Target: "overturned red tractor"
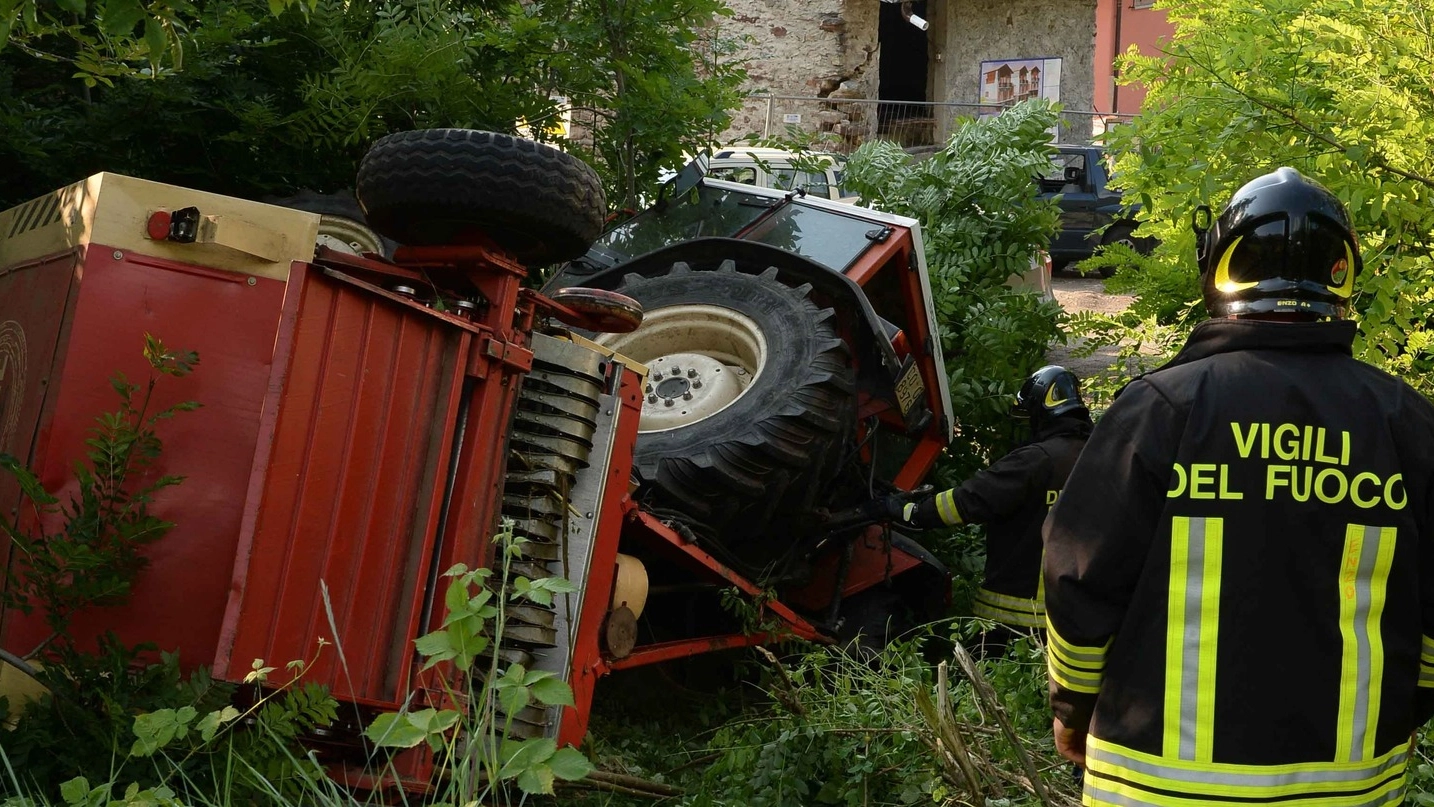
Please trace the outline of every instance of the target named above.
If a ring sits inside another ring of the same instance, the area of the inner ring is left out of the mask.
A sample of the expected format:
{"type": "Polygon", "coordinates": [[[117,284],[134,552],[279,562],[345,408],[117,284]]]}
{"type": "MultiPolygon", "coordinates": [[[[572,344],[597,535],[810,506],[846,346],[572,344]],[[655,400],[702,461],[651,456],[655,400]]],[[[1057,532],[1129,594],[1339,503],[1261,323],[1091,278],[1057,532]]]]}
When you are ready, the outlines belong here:
{"type": "MultiPolygon", "coordinates": [[[[576,705],[513,714],[516,733],[582,741],[597,679],[624,669],[794,636],[820,642],[875,638],[941,615],[949,596],[948,572],[911,538],[869,522],[855,504],[921,483],[954,428],[917,222],[845,204],[707,179],[699,160],[668,184],[656,205],[602,234],[606,206],[596,174],[562,151],[500,134],[428,129],[381,139],[362,162],[356,189],[370,228],[401,245],[391,259],[316,246],[320,216],[104,173],[0,214],[0,449],[25,461],[62,500],[93,416],[109,407],[111,373],[144,374],[138,349],[146,332],[201,354],[201,369],[161,393],[205,406],[164,425],[165,451],[154,472],[188,475],[154,504],[177,528],[148,550],[149,565],[128,604],[83,615],[74,633],[114,630],[126,642],[151,641],[226,681],[241,681],[254,663],[311,657],[321,638],[336,645],[305,673],[365,715],[439,702],[465,671],[442,665],[423,672],[413,641],[443,622],[443,570],[491,563],[492,537],[506,521],[523,538],[520,572],[531,579],[560,575],[577,588],[552,604],[511,609],[501,655],[566,680],[576,705]],[[722,604],[735,591],[759,604],[765,619],[755,631],[722,604]],[[539,292],[528,268],[564,263],[539,292]]],[[[355,786],[378,786],[365,771],[361,719],[349,720],[322,739],[335,771],[355,786]]],[[[0,645],[26,654],[47,632],[39,615],[3,614],[0,645]]],[[[422,746],[399,760],[400,785],[424,788],[434,765],[422,746]]],[[[10,480],[0,480],[0,502],[8,511],[21,496],[10,480]]]]}

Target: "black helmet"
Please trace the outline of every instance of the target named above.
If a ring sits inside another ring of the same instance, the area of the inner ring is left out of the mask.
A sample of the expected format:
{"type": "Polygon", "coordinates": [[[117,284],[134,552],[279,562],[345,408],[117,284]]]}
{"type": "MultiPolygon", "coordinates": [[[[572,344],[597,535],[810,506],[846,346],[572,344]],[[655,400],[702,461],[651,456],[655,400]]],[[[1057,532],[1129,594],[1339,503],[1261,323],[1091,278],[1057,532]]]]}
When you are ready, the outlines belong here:
{"type": "Polygon", "coordinates": [[[1299,313],[1342,318],[1362,263],[1350,216],[1336,197],[1322,186],[1285,166],[1241,186],[1212,225],[1207,207],[1196,211],[1197,254],[1206,309],[1214,317],[1261,313],[1299,313]]]}
{"type": "Polygon", "coordinates": [[[1079,393],[1079,382],[1075,375],[1062,366],[1050,365],[1041,368],[1029,376],[1016,396],[1013,415],[1020,418],[1030,418],[1036,427],[1050,418],[1076,412],[1089,413],[1079,393]]]}

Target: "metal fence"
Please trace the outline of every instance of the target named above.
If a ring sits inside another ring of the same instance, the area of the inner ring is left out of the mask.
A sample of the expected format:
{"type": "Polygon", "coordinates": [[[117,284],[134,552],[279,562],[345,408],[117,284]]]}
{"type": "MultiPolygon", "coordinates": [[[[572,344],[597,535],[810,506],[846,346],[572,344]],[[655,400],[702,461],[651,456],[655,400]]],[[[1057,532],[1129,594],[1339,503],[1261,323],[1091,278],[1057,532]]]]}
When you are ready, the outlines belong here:
{"type": "MultiPolygon", "coordinates": [[[[764,95],[749,96],[745,109],[749,119],[760,123],[761,136],[765,138],[789,135],[796,139],[816,138],[815,148],[840,153],[849,153],[868,140],[889,140],[909,149],[938,146],[944,142],[958,119],[993,116],[1003,112],[1003,106],[948,102],[900,102],[853,98],[764,95]]],[[[1061,112],[1059,123],[1052,133],[1056,143],[1089,143],[1114,126],[1129,120],[1132,116],[1076,110],[1061,112]]]]}

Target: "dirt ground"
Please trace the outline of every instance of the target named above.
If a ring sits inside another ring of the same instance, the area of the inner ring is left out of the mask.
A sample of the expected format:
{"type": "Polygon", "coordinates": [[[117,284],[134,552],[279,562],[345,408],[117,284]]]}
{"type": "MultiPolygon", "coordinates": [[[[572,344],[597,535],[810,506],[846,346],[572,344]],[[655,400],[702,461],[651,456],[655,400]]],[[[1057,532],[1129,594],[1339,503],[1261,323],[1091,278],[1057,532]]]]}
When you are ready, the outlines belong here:
{"type": "MultiPolygon", "coordinates": [[[[1107,294],[1103,288],[1103,280],[1096,277],[1084,277],[1071,273],[1059,272],[1052,279],[1054,295],[1066,312],[1092,311],[1106,313],[1117,313],[1132,303],[1133,298],[1126,295],[1107,294]]],[[[1046,354],[1049,362],[1067,367],[1079,377],[1085,377],[1108,367],[1115,360],[1116,347],[1103,348],[1089,357],[1076,358],[1071,355],[1072,345],[1056,345],[1046,354]]]]}

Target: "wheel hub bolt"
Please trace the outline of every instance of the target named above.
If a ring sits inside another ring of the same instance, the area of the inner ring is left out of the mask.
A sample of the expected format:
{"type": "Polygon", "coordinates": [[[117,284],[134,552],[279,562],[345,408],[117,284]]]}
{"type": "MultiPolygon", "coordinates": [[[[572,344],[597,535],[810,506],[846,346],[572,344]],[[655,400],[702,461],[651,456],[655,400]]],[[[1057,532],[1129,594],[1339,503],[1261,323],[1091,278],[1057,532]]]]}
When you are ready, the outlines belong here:
{"type": "Polygon", "coordinates": [[[689,369],[686,375],[689,378],[696,378],[698,374],[695,369],[689,369]]]}
{"type": "Polygon", "coordinates": [[[674,403],[673,399],[669,398],[664,400],[664,405],[668,407],[673,407],[674,403]]]}
{"type": "Polygon", "coordinates": [[[653,385],[649,383],[650,384],[646,384],[645,388],[645,392],[651,393],[653,390],[653,385]]]}
{"type": "Polygon", "coordinates": [[[654,394],[649,394],[647,397],[647,401],[650,403],[657,403],[657,396],[654,394]]]}
{"type": "Polygon", "coordinates": [[[690,400],[694,397],[693,396],[691,392],[687,392],[683,394],[683,399],[686,400],[690,400]]]}
{"type": "Polygon", "coordinates": [[[675,365],[671,368],[671,372],[674,377],[679,375],[681,372],[681,368],[675,365]]]}
{"type": "Polygon", "coordinates": [[[699,380],[694,380],[692,383],[692,388],[696,389],[700,389],[702,386],[702,382],[699,380]]]}

